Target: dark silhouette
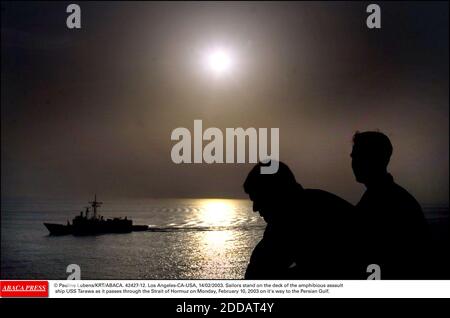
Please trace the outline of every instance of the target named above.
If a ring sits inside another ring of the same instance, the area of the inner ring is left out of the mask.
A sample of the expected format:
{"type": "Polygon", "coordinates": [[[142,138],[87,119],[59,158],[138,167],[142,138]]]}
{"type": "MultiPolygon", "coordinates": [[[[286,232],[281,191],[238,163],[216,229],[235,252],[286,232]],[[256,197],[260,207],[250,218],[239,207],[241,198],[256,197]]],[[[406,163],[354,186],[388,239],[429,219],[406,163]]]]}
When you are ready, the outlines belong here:
{"type": "Polygon", "coordinates": [[[403,188],[395,183],[392,176],[386,171],[393,149],[389,138],[381,132],[370,132],[356,133],[353,138],[352,163],[352,168],[357,181],[364,184],[367,189],[356,207],[358,212],[360,228],[360,236],[362,244],[361,249],[364,265],[373,264],[379,265],[381,270],[381,279],[416,279],[423,278],[427,271],[426,267],[429,261],[427,253],[429,238],[427,225],[421,207],[414,197],[403,188]]]}
{"type": "Polygon", "coordinates": [[[253,210],[261,215],[267,223],[263,238],[254,249],[245,275],[245,279],[347,279],[354,278],[356,274],[355,262],[350,259],[355,254],[352,245],[352,228],[350,221],[353,217],[354,206],[342,199],[325,191],[313,189],[304,189],[296,180],[290,169],[280,161],[278,171],[274,174],[260,174],[260,167],[266,165],[262,163],[257,164],[250,172],[244,184],[244,189],[253,202],[253,210]]]}

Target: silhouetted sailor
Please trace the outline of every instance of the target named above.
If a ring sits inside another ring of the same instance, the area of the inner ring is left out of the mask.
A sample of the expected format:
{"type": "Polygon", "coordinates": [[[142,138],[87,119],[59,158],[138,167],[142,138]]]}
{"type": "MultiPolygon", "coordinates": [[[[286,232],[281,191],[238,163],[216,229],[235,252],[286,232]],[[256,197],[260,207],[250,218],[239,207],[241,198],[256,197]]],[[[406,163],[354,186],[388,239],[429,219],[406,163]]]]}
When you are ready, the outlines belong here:
{"type": "Polygon", "coordinates": [[[381,279],[410,279],[421,278],[425,271],[424,267],[427,261],[425,253],[428,236],[428,228],[421,207],[414,197],[403,188],[395,183],[392,176],[386,171],[393,149],[389,138],[381,132],[369,132],[355,133],[353,140],[352,159],[352,168],[357,181],[364,184],[367,189],[357,206],[358,213],[361,217],[362,231],[363,236],[361,249],[365,251],[365,264],[378,264],[381,269],[381,279]]]}
{"type": "Polygon", "coordinates": [[[258,243],[253,252],[245,274],[245,279],[339,279],[352,278],[354,274],[353,262],[348,258],[352,250],[349,242],[350,230],[349,221],[352,217],[353,206],[344,200],[328,192],[314,189],[304,189],[296,180],[290,169],[280,161],[278,171],[274,174],[260,174],[261,163],[257,164],[250,172],[244,184],[245,191],[253,202],[253,210],[261,215],[267,224],[262,240],[258,243]]]}

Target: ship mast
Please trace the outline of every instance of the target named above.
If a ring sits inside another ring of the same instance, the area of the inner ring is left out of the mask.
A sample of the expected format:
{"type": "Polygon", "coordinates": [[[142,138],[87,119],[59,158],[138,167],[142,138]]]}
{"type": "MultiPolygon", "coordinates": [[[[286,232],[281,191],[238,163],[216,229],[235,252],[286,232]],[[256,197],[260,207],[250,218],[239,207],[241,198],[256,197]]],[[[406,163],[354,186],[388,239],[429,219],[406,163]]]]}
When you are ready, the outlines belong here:
{"type": "Polygon", "coordinates": [[[100,207],[103,202],[98,202],[96,199],[96,195],[95,193],[94,201],[88,202],[92,204],[91,205],[93,209],[94,216],[93,217],[95,220],[97,217],[97,207],[100,207]]]}

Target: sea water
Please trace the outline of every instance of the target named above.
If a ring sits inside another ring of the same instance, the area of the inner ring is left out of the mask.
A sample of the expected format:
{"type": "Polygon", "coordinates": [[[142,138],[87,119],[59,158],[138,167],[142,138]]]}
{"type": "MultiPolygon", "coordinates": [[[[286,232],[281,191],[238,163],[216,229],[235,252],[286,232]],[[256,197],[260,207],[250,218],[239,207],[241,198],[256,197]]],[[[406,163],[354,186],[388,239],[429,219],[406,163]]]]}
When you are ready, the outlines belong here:
{"type": "Polygon", "coordinates": [[[0,278],[5,279],[66,279],[69,274],[65,272],[69,264],[76,264],[80,266],[82,279],[235,279],[243,277],[251,252],[262,236],[265,224],[258,214],[252,211],[251,202],[246,200],[212,199],[151,199],[147,200],[106,201],[98,212],[105,217],[126,217],[133,220],[133,224],[150,225],[149,231],[120,234],[106,234],[90,236],[50,236],[42,222],[67,224],[87,203],[82,201],[56,201],[2,202],[1,221],[1,269],[0,278]]]}
{"type": "MultiPolygon", "coordinates": [[[[68,264],[76,264],[80,266],[82,279],[242,279],[252,251],[261,238],[266,224],[257,213],[253,213],[251,202],[247,200],[217,199],[149,199],[145,200],[106,200],[98,212],[105,217],[127,217],[137,224],[151,226],[149,231],[120,234],[106,234],[90,236],[49,236],[43,222],[67,224],[87,203],[83,200],[64,201],[46,200],[36,200],[2,201],[1,212],[1,279],[66,279],[70,274],[66,272],[68,264]]],[[[431,229],[436,241],[449,239],[448,206],[434,205],[422,205],[431,229]]]]}

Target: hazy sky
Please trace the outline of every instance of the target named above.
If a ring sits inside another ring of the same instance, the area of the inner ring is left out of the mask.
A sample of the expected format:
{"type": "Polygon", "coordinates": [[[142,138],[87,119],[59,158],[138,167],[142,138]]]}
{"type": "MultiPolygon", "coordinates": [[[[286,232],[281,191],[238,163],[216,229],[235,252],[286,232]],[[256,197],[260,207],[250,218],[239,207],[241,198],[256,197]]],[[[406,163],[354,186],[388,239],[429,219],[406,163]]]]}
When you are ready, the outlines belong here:
{"type": "Polygon", "coordinates": [[[1,3],[1,197],[90,198],[95,191],[101,198],[190,197],[244,197],[242,184],[252,164],[174,164],[169,154],[175,142],[170,139],[172,129],[186,127],[193,131],[193,119],[202,119],[204,127],[280,128],[280,159],[290,166],[302,186],[325,189],[355,203],[363,192],[363,186],[355,182],[350,165],[351,139],[354,132],[379,129],[390,137],[394,147],[390,170],[398,182],[424,203],[448,203],[449,125],[448,3],[379,3],[382,10],[382,30],[370,30],[365,26],[367,3],[106,3],[80,3],[82,30],[71,30],[66,27],[66,3],[1,3]],[[227,76],[216,77],[205,68],[205,54],[213,47],[224,47],[232,53],[233,67],[227,76]]]}

